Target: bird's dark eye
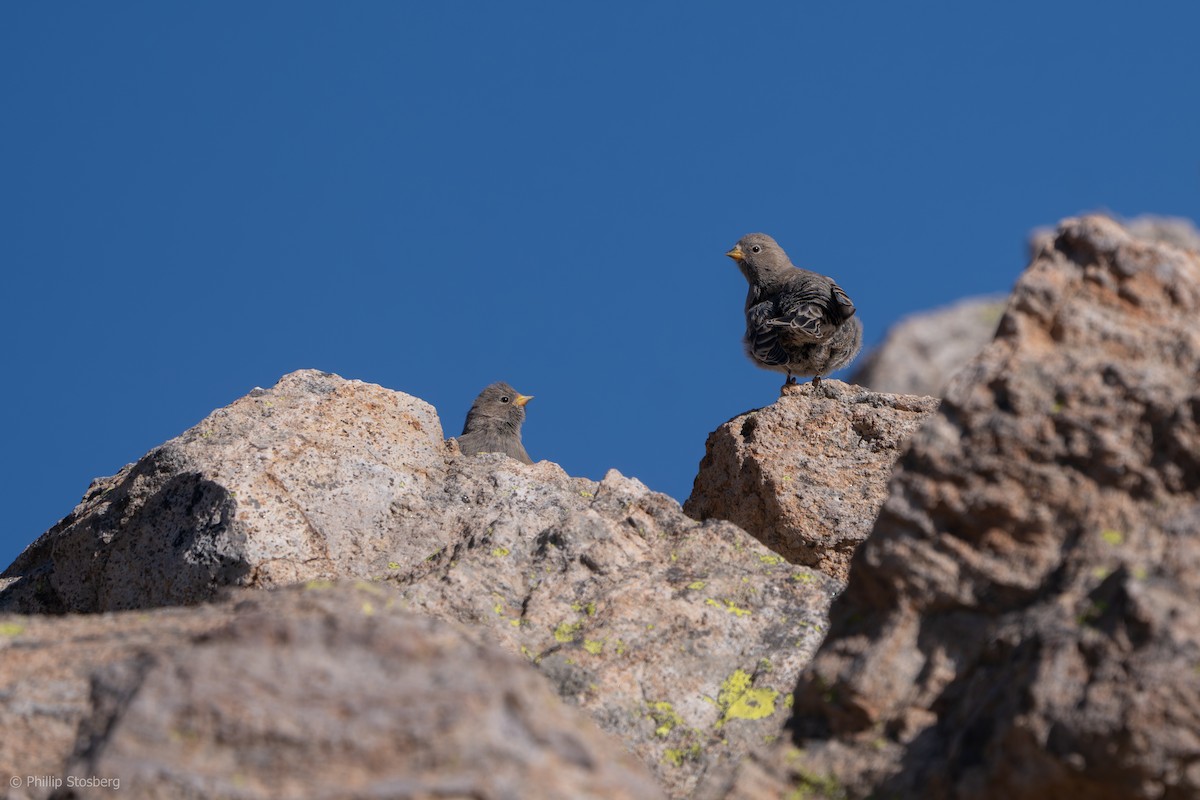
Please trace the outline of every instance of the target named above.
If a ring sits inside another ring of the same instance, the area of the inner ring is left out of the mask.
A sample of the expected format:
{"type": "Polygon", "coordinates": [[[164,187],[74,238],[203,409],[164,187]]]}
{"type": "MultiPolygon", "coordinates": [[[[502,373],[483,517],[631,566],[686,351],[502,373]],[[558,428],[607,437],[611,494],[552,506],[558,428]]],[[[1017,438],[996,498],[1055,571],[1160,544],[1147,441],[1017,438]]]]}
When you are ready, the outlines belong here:
{"type": "Polygon", "coordinates": [[[504,403],[509,403],[511,398],[509,396],[505,395],[500,398],[501,402],[504,403]]]}
{"type": "Polygon", "coordinates": [[[757,245],[753,245],[751,248],[752,252],[757,253],[761,252],[761,246],[757,245]]]}

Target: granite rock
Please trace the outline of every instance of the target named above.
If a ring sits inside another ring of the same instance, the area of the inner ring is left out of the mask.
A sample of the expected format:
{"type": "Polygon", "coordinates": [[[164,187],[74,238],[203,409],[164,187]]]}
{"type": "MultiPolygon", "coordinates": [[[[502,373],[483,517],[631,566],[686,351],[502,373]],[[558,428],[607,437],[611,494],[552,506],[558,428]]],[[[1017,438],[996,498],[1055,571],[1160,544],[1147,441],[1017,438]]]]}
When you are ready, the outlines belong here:
{"type": "Polygon", "coordinates": [[[288,374],[269,390],[256,389],[110,477],[95,480],[76,509],[32,544],[0,575],[0,609],[19,612],[89,612],[195,603],[211,598],[219,587],[230,585],[267,587],[326,577],[364,577],[382,572],[389,563],[408,565],[444,543],[437,524],[411,525],[422,513],[422,499],[440,485],[445,467],[445,448],[436,410],[418,398],[311,369],[288,374]]]}
{"type": "Polygon", "coordinates": [[[773,405],[737,416],[710,434],[685,512],[696,519],[726,519],[738,525],[790,561],[814,567],[844,582],[855,547],[865,539],[887,494],[887,482],[906,441],[937,408],[936,398],[875,393],[834,380],[824,380],[818,386],[811,383],[785,387],[781,396],[773,405]]]}
{"type": "Polygon", "coordinates": [[[1200,797],[1200,685],[1194,676],[1200,645],[1200,418],[1200,257],[1183,249],[1134,237],[1111,219],[1088,217],[1066,220],[1035,256],[1016,288],[995,340],[953,380],[938,414],[916,434],[900,463],[872,535],[856,554],[849,584],[832,608],[830,634],[797,688],[792,742],[757,754],[722,795],[747,798],[760,791],[805,791],[811,796],[959,798],[1151,798],[1200,797]]]}
{"type": "Polygon", "coordinates": [[[316,581],[305,587],[240,594],[227,601],[188,608],[64,617],[0,616],[0,728],[0,773],[17,776],[8,798],[259,798],[464,797],[506,800],[533,798],[654,798],[663,796],[651,776],[616,740],[600,732],[587,716],[563,703],[538,672],[521,659],[479,642],[455,626],[401,611],[397,592],[376,584],[338,584],[316,581]]]}
{"type": "Polygon", "coordinates": [[[398,585],[408,606],[432,617],[455,621],[537,665],[567,701],[582,708],[652,768],[670,795],[681,796],[782,731],[790,689],[821,639],[830,600],[841,585],[818,572],[791,564],[730,523],[693,521],[673,500],[613,471],[600,482],[570,477],[551,461],[528,466],[498,454],[462,455],[453,441],[444,443],[434,409],[410,396],[313,370],[287,375],[271,390],[256,390],[109,479],[97,481],[77,511],[30,546],[5,573],[4,606],[22,612],[99,612],[208,602],[229,587],[265,589],[301,582],[345,577],[398,585]]]}
{"type": "Polygon", "coordinates": [[[651,767],[672,797],[686,797],[709,776],[727,771],[752,749],[777,738],[788,713],[790,688],[820,641],[829,602],[840,585],[817,571],[791,565],[731,523],[699,523],[683,514],[676,501],[612,470],[599,482],[569,477],[556,465],[545,461],[528,467],[500,455],[490,454],[452,462],[447,475],[441,517],[456,535],[447,547],[430,555],[420,568],[391,577],[412,610],[471,626],[537,665],[555,684],[561,697],[585,710],[651,767]]]}

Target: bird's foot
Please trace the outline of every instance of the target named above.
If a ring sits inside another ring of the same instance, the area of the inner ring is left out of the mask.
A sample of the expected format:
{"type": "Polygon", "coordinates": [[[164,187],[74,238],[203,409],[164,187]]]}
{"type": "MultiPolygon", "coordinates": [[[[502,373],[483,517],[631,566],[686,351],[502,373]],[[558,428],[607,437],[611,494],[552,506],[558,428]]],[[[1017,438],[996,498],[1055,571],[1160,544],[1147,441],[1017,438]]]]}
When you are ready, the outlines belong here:
{"type": "Polygon", "coordinates": [[[817,375],[813,377],[812,382],[814,389],[819,389],[821,381],[821,376],[817,375]]]}

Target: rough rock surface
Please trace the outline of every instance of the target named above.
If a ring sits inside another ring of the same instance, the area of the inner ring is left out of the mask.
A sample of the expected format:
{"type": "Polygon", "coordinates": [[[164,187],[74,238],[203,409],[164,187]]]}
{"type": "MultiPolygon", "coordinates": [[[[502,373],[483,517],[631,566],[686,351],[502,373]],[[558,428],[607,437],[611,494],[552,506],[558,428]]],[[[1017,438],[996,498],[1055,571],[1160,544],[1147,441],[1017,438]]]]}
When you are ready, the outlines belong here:
{"type": "Polygon", "coordinates": [[[271,390],[256,389],[111,477],[95,480],[77,509],[28,547],[0,577],[0,609],[19,612],[87,612],[193,603],[209,599],[220,585],[271,586],[324,577],[362,577],[383,572],[389,563],[409,565],[441,546],[443,535],[436,525],[412,525],[411,520],[421,516],[421,499],[441,482],[445,461],[441,427],[434,409],[421,399],[311,369],[286,375],[271,390]]]}
{"type": "Polygon", "coordinates": [[[54,787],[23,784],[28,776],[52,776],[65,779],[64,765],[73,750],[80,725],[93,712],[92,675],[136,661],[138,654],[149,650],[172,651],[228,622],[233,612],[229,606],[202,609],[163,609],[151,615],[137,613],[55,616],[0,615],[0,782],[10,790],[9,798],[46,797],[54,787]],[[8,781],[17,775],[23,783],[14,789],[8,781]]]}
{"type": "Polygon", "coordinates": [[[611,470],[600,483],[570,477],[549,461],[528,467],[492,454],[455,460],[448,472],[442,517],[458,537],[417,570],[393,578],[414,610],[486,629],[509,649],[522,654],[550,677],[563,697],[581,707],[652,766],[672,796],[687,796],[707,775],[724,771],[751,749],[779,736],[790,702],[788,691],[820,641],[828,603],[839,585],[818,572],[791,565],[736,527],[725,522],[698,523],[684,515],[675,501],[611,470]]]}
{"type": "MultiPolygon", "coordinates": [[[[1192,221],[1184,218],[1172,217],[1148,214],[1126,219],[1122,219],[1106,212],[1097,212],[1097,215],[1112,219],[1122,225],[1128,234],[1137,239],[1152,243],[1165,244],[1195,253],[1200,253],[1200,232],[1192,221]]],[[[1052,247],[1058,232],[1054,227],[1047,226],[1038,228],[1031,232],[1028,238],[1027,245],[1031,260],[1047,247],[1052,247]]]]}
{"type": "Polygon", "coordinates": [[[0,773],[19,779],[9,798],[46,798],[56,787],[26,780],[37,775],[64,781],[58,796],[93,798],[469,797],[502,800],[532,798],[655,798],[662,793],[644,767],[584,715],[560,702],[542,676],[520,659],[474,641],[455,626],[399,611],[396,592],[376,584],[343,585],[315,582],[307,587],[241,595],[233,601],[189,608],[89,616],[0,618],[0,728],[0,773]],[[111,782],[62,795],[69,777],[111,782]]]}
{"type": "MultiPolygon", "coordinates": [[[[860,361],[849,381],[877,391],[907,394],[941,396],[953,375],[973,358],[993,337],[1007,301],[1006,295],[965,298],[946,307],[912,315],[900,321],[889,330],[883,342],[860,361]]],[[[1128,233],[1137,239],[1165,244],[1200,254],[1200,232],[1189,219],[1145,215],[1123,221],[1128,233]]],[[[1046,246],[1052,246],[1057,231],[1048,227],[1031,232],[1028,243],[1031,259],[1046,246]]]]}
{"type": "Polygon", "coordinates": [[[954,380],[939,412],[914,438],[900,465],[873,533],[856,555],[851,580],[832,610],[830,635],[796,691],[795,745],[756,758],[729,796],[751,796],[771,772],[812,795],[947,798],[1179,798],[1200,796],[1200,614],[1200,370],[1200,256],[1135,238],[1109,219],[1088,217],[1065,221],[1020,280],[994,342],[954,380]]]}
{"type": "Polygon", "coordinates": [[[1068,220],[1021,278],[993,342],[951,382],[944,402],[869,393],[832,381],[790,390],[778,403],[734,421],[715,434],[711,497],[738,498],[737,474],[772,487],[752,502],[821,524],[791,541],[803,553],[834,552],[875,515],[865,484],[883,486],[908,425],[924,424],[899,462],[872,534],[855,554],[848,588],[835,605],[831,635],[795,692],[792,737],[775,742],[839,581],[788,562],[728,521],[688,519],[674,502],[613,471],[600,482],[571,478],[550,462],[526,466],[494,454],[465,458],[443,443],[436,414],[415,398],[308,370],[237,402],[90,491],[77,511],[32,545],[5,573],[1,602],[10,608],[63,612],[206,602],[223,584],[262,587],[309,579],[308,589],[238,593],[238,602],[83,617],[0,617],[0,765],[14,775],[126,775],[150,796],[538,796],[654,797],[659,790],[608,741],[553,697],[548,685],[623,742],[675,797],[985,797],[1200,797],[1200,617],[1200,256],[1133,237],[1108,219],[1068,220]],[[430,616],[465,624],[511,651],[502,655],[430,616]],[[311,580],[341,574],[371,580],[349,589],[311,580]]]}
{"type": "Polygon", "coordinates": [[[1136,238],[1148,241],[1166,244],[1195,253],[1200,253],[1200,232],[1192,221],[1185,218],[1169,217],[1153,215],[1143,215],[1127,220],[1123,223],[1130,234],[1136,238]]]}
{"type": "Polygon", "coordinates": [[[730,523],[697,523],[675,501],[613,471],[601,482],[571,478],[552,462],[524,465],[498,454],[463,456],[454,444],[443,444],[436,413],[419,399],[324,373],[304,370],[237,401],[110,479],[97,481],[77,511],[30,546],[7,571],[6,605],[24,611],[95,611],[205,602],[225,585],[266,588],[289,582],[345,577],[397,582],[411,605],[432,616],[468,623],[540,666],[567,700],[584,708],[654,769],[671,794],[681,795],[781,730],[791,689],[821,639],[829,603],[840,584],[817,572],[790,564],[730,523]]]}
{"type": "Polygon", "coordinates": [[[861,361],[849,381],[880,392],[941,397],[951,377],[974,357],[992,339],[1008,298],[1002,295],[967,298],[946,307],[912,315],[901,320],[889,330],[883,342],[861,361]]]}
{"type": "Polygon", "coordinates": [[[722,519],[731,521],[792,562],[812,566],[844,582],[855,546],[865,539],[884,500],[893,467],[907,439],[938,407],[935,398],[874,393],[834,380],[825,380],[817,387],[810,383],[787,387],[775,404],[735,417],[708,436],[706,450],[684,511],[695,519],[722,519]]]}

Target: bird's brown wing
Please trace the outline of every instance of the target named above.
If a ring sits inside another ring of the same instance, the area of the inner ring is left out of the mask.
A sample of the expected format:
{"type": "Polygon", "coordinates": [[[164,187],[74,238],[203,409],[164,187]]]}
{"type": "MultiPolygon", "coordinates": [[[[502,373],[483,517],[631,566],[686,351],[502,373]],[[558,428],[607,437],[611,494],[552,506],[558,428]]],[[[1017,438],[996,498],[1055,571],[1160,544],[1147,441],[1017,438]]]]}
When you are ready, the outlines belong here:
{"type": "Polygon", "coordinates": [[[832,305],[831,303],[831,309],[839,318],[839,323],[848,319],[854,315],[856,311],[855,305],[841,287],[835,282],[830,279],[832,305]]]}
{"type": "Polygon", "coordinates": [[[753,358],[761,364],[769,366],[780,366],[788,363],[788,355],[779,340],[782,330],[774,301],[767,300],[747,308],[746,313],[747,326],[745,336],[745,343],[753,358]]]}
{"type": "Polygon", "coordinates": [[[855,308],[851,300],[839,286],[829,278],[811,273],[806,275],[799,275],[778,295],[778,315],[766,324],[774,327],[787,329],[789,337],[793,339],[800,338],[815,342],[823,340],[830,336],[839,325],[855,313],[855,308]]]}

